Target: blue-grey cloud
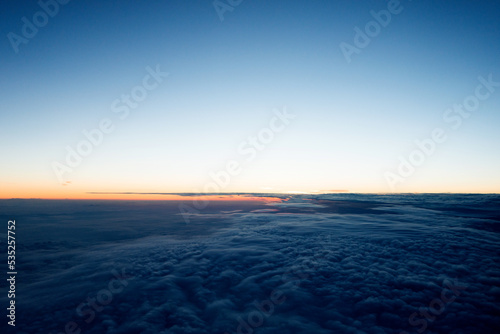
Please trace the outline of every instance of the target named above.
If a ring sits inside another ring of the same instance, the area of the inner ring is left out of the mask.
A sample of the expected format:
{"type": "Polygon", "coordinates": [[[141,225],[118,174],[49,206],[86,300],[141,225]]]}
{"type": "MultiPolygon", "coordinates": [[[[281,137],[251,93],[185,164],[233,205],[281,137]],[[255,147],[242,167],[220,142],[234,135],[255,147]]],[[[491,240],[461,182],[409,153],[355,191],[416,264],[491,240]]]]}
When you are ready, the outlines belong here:
{"type": "MultiPolygon", "coordinates": [[[[14,216],[19,225],[17,320],[16,333],[60,333],[69,322],[75,322],[84,333],[398,333],[419,333],[496,333],[500,327],[500,284],[498,220],[494,219],[500,207],[499,195],[433,195],[383,196],[339,194],[293,196],[286,205],[224,206],[202,210],[189,226],[184,224],[174,205],[164,202],[41,201],[32,200],[0,201],[2,220],[14,216]],[[79,305],[109,288],[118,271],[127,284],[120,293],[115,293],[88,324],[89,313],[82,317],[76,310],[79,305]]],[[[1,301],[4,306],[7,299],[2,295],[1,301]]]]}

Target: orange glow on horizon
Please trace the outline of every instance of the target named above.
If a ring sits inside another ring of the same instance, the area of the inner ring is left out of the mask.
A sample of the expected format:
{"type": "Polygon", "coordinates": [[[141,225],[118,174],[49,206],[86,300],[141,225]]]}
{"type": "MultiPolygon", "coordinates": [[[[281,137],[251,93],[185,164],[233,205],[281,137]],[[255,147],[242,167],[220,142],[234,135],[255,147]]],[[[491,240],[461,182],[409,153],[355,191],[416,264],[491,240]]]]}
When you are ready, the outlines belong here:
{"type": "Polygon", "coordinates": [[[36,199],[59,200],[132,200],[137,201],[144,200],[167,201],[237,201],[256,202],[275,203],[283,201],[283,199],[275,197],[270,197],[247,195],[228,195],[212,194],[197,195],[161,194],[148,194],[132,193],[128,194],[114,193],[86,193],[65,197],[57,196],[37,196],[34,192],[32,196],[25,196],[21,197],[11,196],[1,196],[0,199],[36,199]]]}
{"type": "MultiPolygon", "coordinates": [[[[270,198],[252,194],[266,194],[258,189],[248,189],[248,191],[236,191],[225,194],[219,194],[201,193],[192,195],[177,188],[169,189],[172,194],[162,194],[160,191],[156,192],[147,193],[142,189],[129,192],[130,188],[126,185],[113,185],[105,188],[112,188],[115,192],[107,192],[102,185],[87,184],[83,185],[81,183],[62,186],[49,181],[41,182],[37,182],[34,180],[28,180],[32,182],[14,182],[10,181],[2,182],[0,189],[0,199],[48,199],[93,200],[127,200],[188,201],[197,200],[202,201],[206,200],[211,201],[262,201],[266,202],[281,201],[281,199],[272,196],[278,193],[284,195],[301,194],[308,195],[333,193],[388,194],[399,194],[385,191],[382,189],[352,189],[349,191],[334,191],[298,189],[295,191],[287,191],[275,189],[274,193],[269,193],[270,198]],[[243,195],[234,195],[240,193],[243,195]]],[[[489,194],[499,193],[492,184],[491,188],[477,188],[466,191],[459,186],[444,188],[437,187],[424,189],[410,188],[399,193],[472,193],[489,194]]]]}

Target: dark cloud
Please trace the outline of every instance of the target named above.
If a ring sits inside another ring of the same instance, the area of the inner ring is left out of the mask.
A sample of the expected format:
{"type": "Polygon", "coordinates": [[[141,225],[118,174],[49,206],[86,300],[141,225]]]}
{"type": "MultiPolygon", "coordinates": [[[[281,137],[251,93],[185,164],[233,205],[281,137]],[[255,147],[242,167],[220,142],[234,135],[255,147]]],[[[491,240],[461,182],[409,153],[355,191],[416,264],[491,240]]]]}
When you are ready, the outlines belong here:
{"type": "MultiPolygon", "coordinates": [[[[417,333],[421,330],[426,333],[497,333],[500,329],[500,284],[498,220],[494,219],[500,207],[500,195],[403,195],[385,196],[338,194],[310,196],[292,196],[283,204],[221,204],[201,210],[189,225],[184,223],[175,206],[167,202],[49,201],[28,200],[0,201],[2,220],[15,218],[19,228],[17,319],[16,333],[60,333],[67,323],[73,321],[86,333],[401,333],[417,333]],[[76,307],[108,288],[117,271],[123,274],[126,285],[121,293],[112,294],[112,300],[98,312],[90,323],[76,312],[76,307]]],[[[3,294],[0,300],[4,306],[7,300],[3,294]]]]}

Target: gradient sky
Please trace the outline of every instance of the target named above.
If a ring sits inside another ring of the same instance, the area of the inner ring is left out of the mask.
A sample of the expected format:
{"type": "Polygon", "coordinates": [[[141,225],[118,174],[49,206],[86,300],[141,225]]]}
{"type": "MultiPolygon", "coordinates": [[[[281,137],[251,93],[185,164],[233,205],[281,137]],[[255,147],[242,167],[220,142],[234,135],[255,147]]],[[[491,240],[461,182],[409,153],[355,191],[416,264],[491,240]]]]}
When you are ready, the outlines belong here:
{"type": "Polygon", "coordinates": [[[0,25],[3,37],[0,46],[0,88],[2,99],[0,114],[0,198],[110,198],[87,192],[200,192],[211,180],[209,173],[225,170],[228,160],[241,161],[241,170],[221,192],[326,192],[336,190],[355,192],[391,192],[383,174],[397,171],[399,156],[408,157],[416,147],[414,140],[428,138],[435,127],[445,129],[447,137],[414,173],[396,188],[396,192],[500,192],[500,130],[500,86],[456,130],[443,120],[444,111],[474,93],[480,76],[500,81],[500,4],[496,1],[401,1],[402,10],[348,64],[339,46],[342,42],[353,44],[355,26],[363,29],[373,18],[369,12],[387,9],[387,1],[284,1],[244,0],[220,19],[211,1],[122,1],[118,3],[74,0],[59,7],[59,12],[15,53],[7,34],[11,32],[22,36],[23,16],[32,22],[34,14],[41,10],[36,2],[21,1],[2,5],[0,25]],[[104,118],[112,119],[114,130],[60,182],[53,170],[53,161],[64,163],[68,146],[74,148],[85,138],[81,131],[96,128],[104,118]],[[112,109],[112,103],[141,83],[150,68],[158,66],[170,75],[122,120],[112,109]],[[238,146],[270,124],[276,110],[285,109],[296,116],[253,160],[238,153],[238,146]]]}

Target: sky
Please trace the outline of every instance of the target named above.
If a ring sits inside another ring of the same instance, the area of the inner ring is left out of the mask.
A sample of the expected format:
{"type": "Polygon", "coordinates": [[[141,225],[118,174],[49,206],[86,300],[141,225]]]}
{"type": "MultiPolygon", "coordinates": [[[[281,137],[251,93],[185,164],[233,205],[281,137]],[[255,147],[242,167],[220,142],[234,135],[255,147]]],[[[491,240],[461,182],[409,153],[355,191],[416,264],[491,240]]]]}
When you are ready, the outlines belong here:
{"type": "Polygon", "coordinates": [[[98,1],[42,1],[3,3],[0,17],[0,88],[2,99],[0,111],[0,198],[161,198],[161,195],[119,195],[115,193],[251,192],[302,193],[352,192],[359,193],[421,192],[500,193],[499,121],[500,91],[500,4],[494,1],[257,1],[122,1],[118,4],[98,1]]]}

